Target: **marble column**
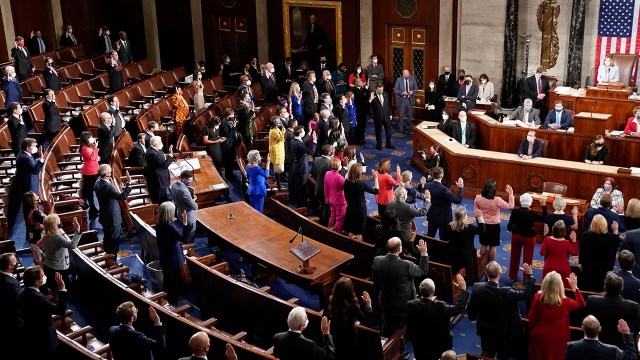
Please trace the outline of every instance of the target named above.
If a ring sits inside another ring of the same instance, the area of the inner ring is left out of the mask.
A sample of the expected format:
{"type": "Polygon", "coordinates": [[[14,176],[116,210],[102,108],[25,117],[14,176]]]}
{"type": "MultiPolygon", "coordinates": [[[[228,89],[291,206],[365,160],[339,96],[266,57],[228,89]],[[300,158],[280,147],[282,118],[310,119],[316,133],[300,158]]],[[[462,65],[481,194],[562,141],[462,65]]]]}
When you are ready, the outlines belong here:
{"type": "Polygon", "coordinates": [[[566,86],[580,85],[581,81],[584,38],[585,22],[585,16],[586,0],[573,0],[572,14],[571,18],[567,67],[566,86]]]}
{"type": "Polygon", "coordinates": [[[196,61],[205,60],[204,33],[203,29],[202,10],[202,4],[201,0],[191,0],[190,2],[191,10],[192,28],[194,47],[194,53],[196,61]]]}
{"type": "MultiPolygon", "coordinates": [[[[440,0],[440,11],[439,34],[453,34],[452,23],[453,2],[449,0],[440,0]]],[[[439,71],[442,71],[442,67],[449,65],[450,66],[455,66],[451,63],[452,51],[452,41],[445,36],[440,36],[439,49],[439,71]]]]}
{"type": "Polygon", "coordinates": [[[54,36],[52,44],[51,49],[48,49],[48,51],[59,48],[59,41],[64,31],[63,26],[64,26],[63,21],[60,0],[51,0],[51,11],[52,21],[51,23],[53,28],[51,32],[54,36]]]}
{"type": "MultiPolygon", "coordinates": [[[[0,9],[3,9],[0,12],[0,18],[4,30],[6,46],[8,53],[8,58],[11,59],[10,52],[11,54],[11,49],[15,47],[15,30],[13,20],[13,15],[10,0],[0,0],[0,9]]],[[[4,76],[3,74],[0,76],[4,76]]]]}
{"type": "Polygon", "coordinates": [[[518,14],[519,0],[507,0],[505,22],[504,42],[503,65],[503,81],[501,95],[501,106],[507,108],[518,106],[519,98],[516,91],[517,63],[518,37],[518,14]]]}
{"type": "Polygon", "coordinates": [[[152,68],[161,69],[161,62],[159,44],[158,28],[157,19],[156,4],[155,0],[142,0],[142,7],[144,22],[145,38],[147,50],[147,57],[152,68]]]}
{"type": "Polygon", "coordinates": [[[360,14],[359,18],[360,22],[360,64],[369,64],[370,60],[370,56],[373,52],[373,27],[371,19],[373,18],[373,9],[372,0],[360,0],[360,14]]]}
{"type": "MultiPolygon", "coordinates": [[[[259,62],[265,63],[271,58],[269,52],[269,40],[268,36],[269,32],[268,23],[267,4],[267,0],[256,0],[256,28],[257,34],[258,56],[259,62]]],[[[276,54],[271,54],[271,56],[275,56],[276,54]]],[[[277,54],[281,56],[283,55],[277,54]]]]}

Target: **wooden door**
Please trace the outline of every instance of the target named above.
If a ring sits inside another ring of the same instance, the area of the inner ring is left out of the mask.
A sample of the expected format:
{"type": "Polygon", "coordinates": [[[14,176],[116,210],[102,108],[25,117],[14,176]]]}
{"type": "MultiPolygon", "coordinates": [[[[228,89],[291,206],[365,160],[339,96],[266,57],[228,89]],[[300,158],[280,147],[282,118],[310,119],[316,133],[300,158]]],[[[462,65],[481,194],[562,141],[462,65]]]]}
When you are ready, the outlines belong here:
{"type": "Polygon", "coordinates": [[[424,27],[392,25],[387,25],[387,51],[386,58],[387,60],[385,77],[391,82],[386,86],[393,86],[397,78],[401,76],[404,69],[408,69],[413,76],[415,76],[419,89],[423,91],[428,82],[426,71],[428,69],[427,58],[428,44],[427,29],[424,27]]]}
{"type": "Polygon", "coordinates": [[[221,61],[224,54],[228,55],[232,61],[239,60],[239,66],[250,60],[248,46],[247,23],[246,18],[232,17],[226,16],[217,17],[218,28],[217,51],[215,62],[221,61]]]}

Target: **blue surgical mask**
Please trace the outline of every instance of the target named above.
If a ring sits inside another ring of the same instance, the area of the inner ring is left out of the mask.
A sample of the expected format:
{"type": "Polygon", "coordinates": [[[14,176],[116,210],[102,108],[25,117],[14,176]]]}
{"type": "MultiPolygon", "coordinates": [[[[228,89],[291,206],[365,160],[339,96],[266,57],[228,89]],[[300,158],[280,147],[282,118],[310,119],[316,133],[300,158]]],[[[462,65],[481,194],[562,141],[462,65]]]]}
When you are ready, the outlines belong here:
{"type": "Polygon", "coordinates": [[[192,182],[193,181],[186,181],[185,184],[186,186],[190,186],[192,182]]]}

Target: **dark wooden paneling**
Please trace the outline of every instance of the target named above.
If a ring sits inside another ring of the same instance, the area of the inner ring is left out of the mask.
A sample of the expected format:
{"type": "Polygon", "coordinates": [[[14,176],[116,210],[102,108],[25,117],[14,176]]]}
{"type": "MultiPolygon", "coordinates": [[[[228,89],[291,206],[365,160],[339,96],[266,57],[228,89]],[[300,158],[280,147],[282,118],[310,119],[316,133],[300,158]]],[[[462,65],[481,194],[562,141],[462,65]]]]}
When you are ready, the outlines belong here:
{"type": "MultiPolygon", "coordinates": [[[[425,78],[430,79],[437,78],[439,70],[439,21],[440,1],[417,1],[417,12],[410,18],[403,18],[396,12],[396,1],[375,1],[373,8],[373,53],[377,55],[379,60],[386,68],[391,65],[391,60],[386,58],[385,37],[388,32],[386,28],[390,25],[398,25],[426,27],[427,33],[427,56],[425,60],[425,78]]],[[[386,76],[385,87],[393,86],[391,77],[386,76]]],[[[367,60],[371,54],[363,54],[367,60]]],[[[448,38],[449,35],[444,34],[443,38],[448,38]]],[[[365,66],[369,64],[368,60],[364,65],[365,66]]]]}
{"type": "Polygon", "coordinates": [[[189,72],[193,70],[195,61],[194,56],[194,51],[190,1],[162,0],[156,0],[156,8],[160,54],[163,69],[171,69],[175,67],[182,66],[189,72]]]}
{"type": "MultiPolygon", "coordinates": [[[[0,41],[0,63],[2,62],[6,62],[10,60],[9,50],[6,45],[5,41],[0,41]]],[[[5,39],[5,35],[4,28],[3,26],[0,26],[0,39],[5,39]]],[[[4,76],[4,74],[0,74],[0,75],[4,76]]]]}
{"type": "Polygon", "coordinates": [[[50,1],[36,0],[11,0],[11,4],[15,34],[24,37],[26,42],[29,38],[30,32],[35,29],[41,30],[43,40],[45,41],[48,51],[55,48],[51,46],[56,42],[52,40],[55,38],[53,23],[53,19],[51,13],[51,5],[50,1]],[[37,17],[33,15],[38,14],[37,17]]]}

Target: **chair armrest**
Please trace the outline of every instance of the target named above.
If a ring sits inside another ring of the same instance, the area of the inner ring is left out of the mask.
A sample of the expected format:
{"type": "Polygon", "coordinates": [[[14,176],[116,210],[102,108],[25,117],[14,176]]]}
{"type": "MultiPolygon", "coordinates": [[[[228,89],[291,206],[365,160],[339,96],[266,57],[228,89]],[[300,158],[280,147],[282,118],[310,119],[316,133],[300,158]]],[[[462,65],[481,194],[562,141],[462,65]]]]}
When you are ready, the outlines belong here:
{"type": "Polygon", "coordinates": [[[80,107],[86,104],[84,102],[68,101],[67,102],[67,103],[75,107],[80,107]]]}
{"type": "Polygon", "coordinates": [[[58,109],[62,112],[70,112],[76,109],[69,107],[58,107],[58,109]]]}
{"type": "Polygon", "coordinates": [[[92,77],[95,75],[92,73],[88,73],[80,72],[80,75],[87,78],[92,77]]]}
{"type": "Polygon", "coordinates": [[[154,100],[155,98],[155,96],[149,95],[142,95],[143,98],[147,100],[154,100]]]}
{"type": "Polygon", "coordinates": [[[94,100],[95,98],[96,97],[85,95],[79,95],[78,97],[85,100],[94,100]]]}
{"type": "Polygon", "coordinates": [[[74,175],[78,174],[81,175],[77,170],[68,170],[64,171],[56,171],[52,174],[54,174],[54,176],[59,176],[74,175]]]}
{"type": "Polygon", "coordinates": [[[52,191],[51,190],[50,195],[57,196],[63,194],[77,193],[80,190],[76,188],[72,188],[74,189],[69,189],[52,191]]]}
{"type": "MultiPolygon", "coordinates": [[[[139,166],[137,167],[129,167],[125,166],[123,169],[124,171],[135,172],[140,172],[144,171],[144,167],[139,166]]],[[[131,175],[132,179],[134,178],[134,175],[131,175]]],[[[123,177],[123,179],[126,179],[126,177],[123,177]]]]}
{"type": "Polygon", "coordinates": [[[106,95],[107,92],[106,91],[96,90],[92,90],[92,93],[99,95],[97,96],[102,96],[106,95]]]}
{"type": "Polygon", "coordinates": [[[66,78],[74,81],[80,81],[83,79],[80,77],[73,77],[69,76],[66,78]]]}
{"type": "Polygon", "coordinates": [[[165,91],[157,90],[153,90],[153,93],[156,95],[164,96],[167,92],[165,91]]]}
{"type": "Polygon", "coordinates": [[[100,69],[94,68],[94,71],[98,73],[102,73],[106,72],[106,69],[100,69]]]}

